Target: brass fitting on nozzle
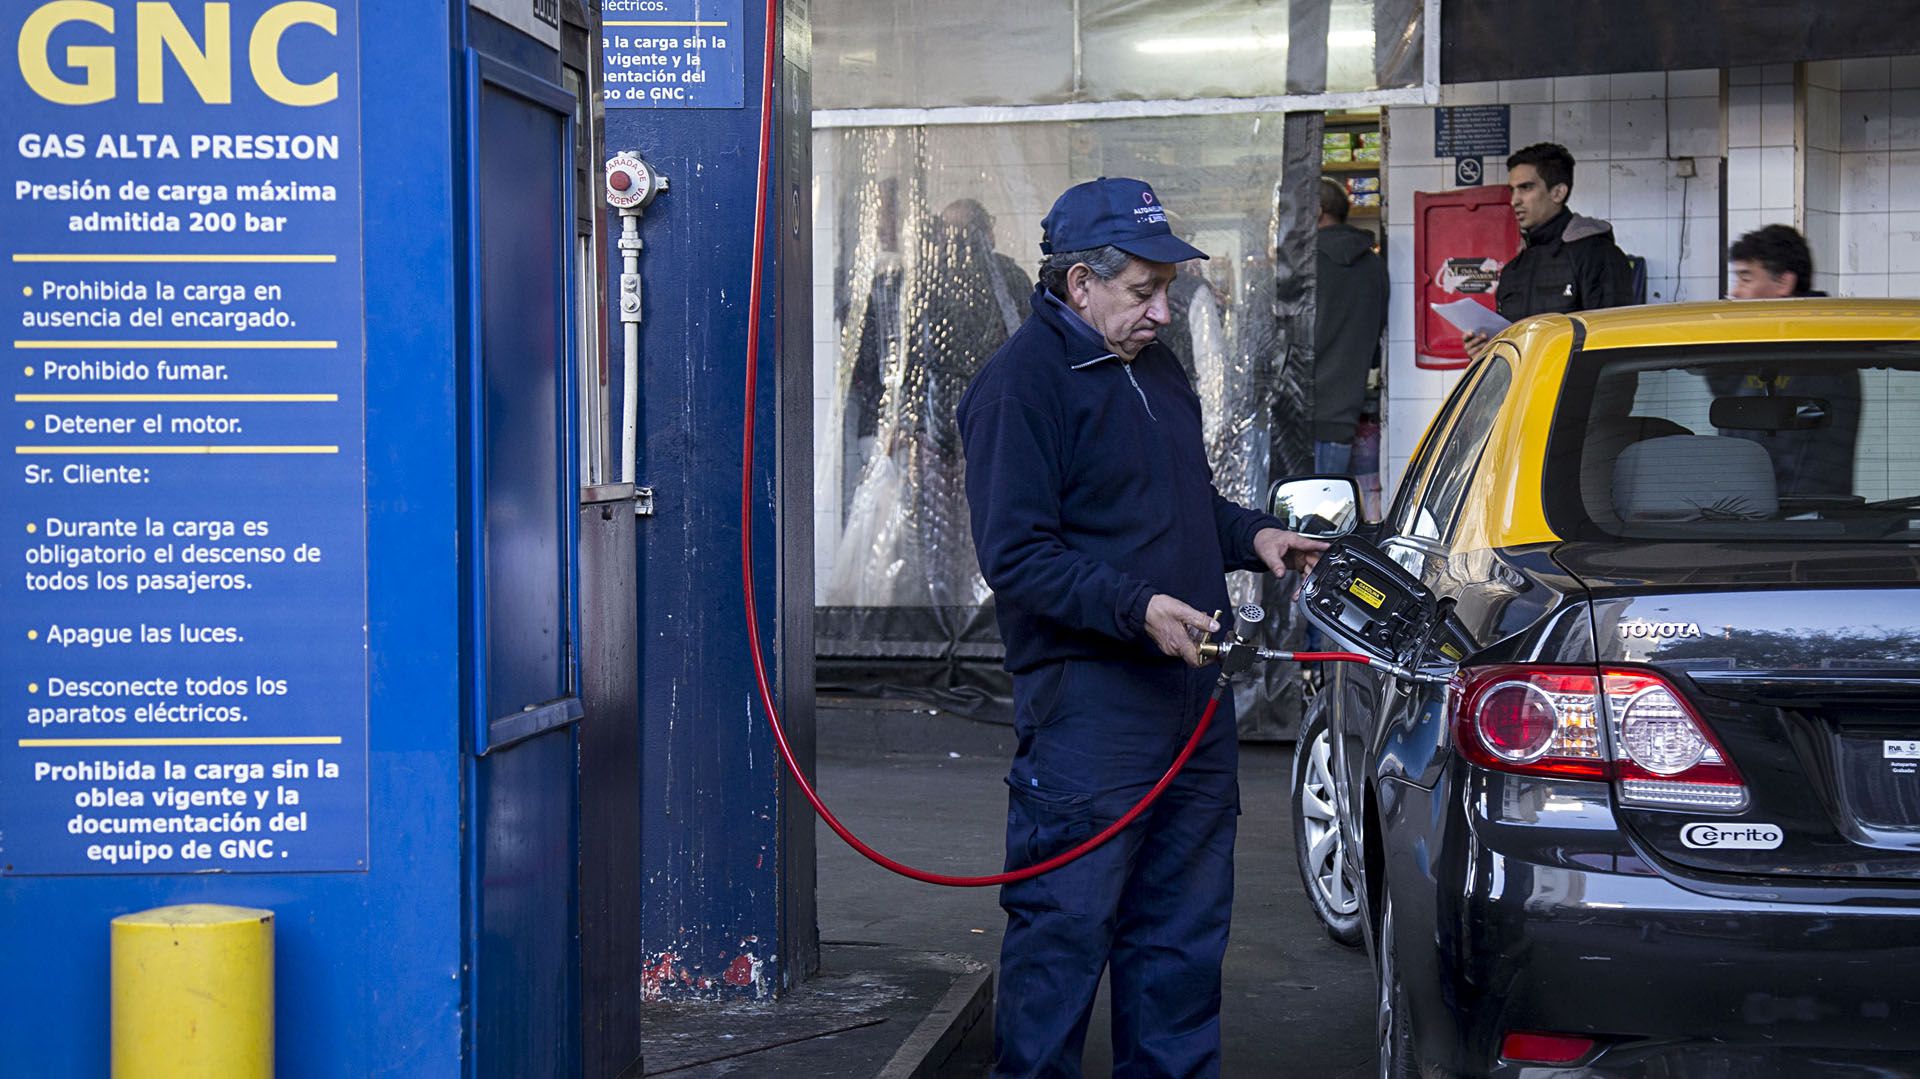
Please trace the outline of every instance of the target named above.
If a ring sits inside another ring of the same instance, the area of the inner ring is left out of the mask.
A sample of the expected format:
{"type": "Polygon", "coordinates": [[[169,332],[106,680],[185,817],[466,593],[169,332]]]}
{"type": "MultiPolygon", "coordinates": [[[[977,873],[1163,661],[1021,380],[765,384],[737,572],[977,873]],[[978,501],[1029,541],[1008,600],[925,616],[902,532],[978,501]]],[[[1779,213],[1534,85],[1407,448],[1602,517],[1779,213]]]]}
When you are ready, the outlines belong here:
{"type": "MultiPolygon", "coordinates": [[[[1196,647],[1203,659],[1220,661],[1222,668],[1222,678],[1229,677],[1247,669],[1257,657],[1257,651],[1252,645],[1250,639],[1264,623],[1266,615],[1264,609],[1257,604],[1247,603],[1235,609],[1235,625],[1222,641],[1203,641],[1196,647]]],[[[1215,611],[1213,618],[1217,622],[1221,612],[1215,611]]]]}

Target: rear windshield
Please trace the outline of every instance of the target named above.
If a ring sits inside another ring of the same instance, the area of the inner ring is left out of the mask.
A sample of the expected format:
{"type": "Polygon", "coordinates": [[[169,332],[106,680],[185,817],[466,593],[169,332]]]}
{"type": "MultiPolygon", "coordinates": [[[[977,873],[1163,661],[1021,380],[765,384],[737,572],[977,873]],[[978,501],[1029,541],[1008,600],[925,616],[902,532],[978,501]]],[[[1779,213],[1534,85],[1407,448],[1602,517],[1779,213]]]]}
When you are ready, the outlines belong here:
{"type": "Polygon", "coordinates": [[[1920,342],[1896,342],[1588,351],[1576,357],[1558,407],[1543,479],[1548,512],[1562,535],[1646,539],[1920,541],[1920,342]]]}

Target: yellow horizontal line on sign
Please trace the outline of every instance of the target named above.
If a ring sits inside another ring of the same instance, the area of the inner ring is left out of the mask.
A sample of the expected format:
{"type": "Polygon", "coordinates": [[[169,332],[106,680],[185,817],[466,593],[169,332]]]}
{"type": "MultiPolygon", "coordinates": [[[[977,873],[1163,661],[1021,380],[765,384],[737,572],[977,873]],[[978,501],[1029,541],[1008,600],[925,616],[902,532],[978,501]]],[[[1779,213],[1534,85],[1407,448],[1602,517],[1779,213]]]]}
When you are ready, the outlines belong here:
{"type": "Polygon", "coordinates": [[[249,394],[194,394],[190,393],[118,394],[109,393],[89,394],[41,394],[24,393],[13,395],[16,403],[275,403],[338,402],[338,394],[326,393],[249,394]]]}
{"type": "Polygon", "coordinates": [[[336,454],[340,451],[338,445],[248,445],[162,446],[55,446],[15,446],[15,454],[80,454],[84,455],[107,454],[147,455],[151,454],[214,455],[243,454],[266,455],[336,454]]]}
{"type": "Polygon", "coordinates": [[[316,263],[330,264],[337,262],[337,256],[330,254],[214,254],[166,253],[14,253],[11,260],[17,263],[316,263]]]}
{"type": "Polygon", "coordinates": [[[701,20],[679,21],[609,21],[603,20],[603,26],[620,27],[713,27],[724,28],[730,24],[725,21],[711,21],[701,20]]]}
{"type": "Polygon", "coordinates": [[[336,745],[342,742],[341,736],[287,736],[283,737],[174,737],[118,738],[18,739],[18,746],[22,748],[117,748],[183,746],[280,746],[303,745],[336,745]]]}
{"type": "Polygon", "coordinates": [[[331,340],[221,341],[187,341],[153,340],[144,341],[14,340],[14,349],[60,349],[71,350],[92,349],[115,350],[154,349],[221,349],[228,350],[251,349],[272,350],[291,349],[336,349],[339,342],[331,340]]]}

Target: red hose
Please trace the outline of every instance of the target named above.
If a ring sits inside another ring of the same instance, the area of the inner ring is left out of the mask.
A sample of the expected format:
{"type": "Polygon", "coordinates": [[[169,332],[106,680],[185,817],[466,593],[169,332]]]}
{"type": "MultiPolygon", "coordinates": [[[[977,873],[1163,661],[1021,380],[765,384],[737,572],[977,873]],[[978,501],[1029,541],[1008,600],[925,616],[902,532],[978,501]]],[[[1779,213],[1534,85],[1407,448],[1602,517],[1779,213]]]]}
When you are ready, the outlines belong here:
{"type": "MultiPolygon", "coordinates": [[[[1165,791],[1196,750],[1211,724],[1226,680],[1217,685],[1190,738],[1160,780],[1127,813],[1095,835],[1064,852],[1021,869],[980,876],[956,876],[922,870],[894,860],[861,841],[825,806],[796,760],[774,702],[759,637],[752,551],[752,482],[756,420],[756,396],[765,230],[771,137],[773,76],[779,0],[767,0],[758,162],[748,310],[742,479],[740,508],[743,594],[750,653],[760,699],[767,712],[779,755],[815,812],[850,847],[877,865],[908,878],[948,887],[986,887],[1026,880],[1054,870],[1101,846],[1140,816],[1165,791]]],[[[1341,659],[1366,660],[1361,656],[1345,653],[1297,653],[1295,660],[1341,659]]]]}

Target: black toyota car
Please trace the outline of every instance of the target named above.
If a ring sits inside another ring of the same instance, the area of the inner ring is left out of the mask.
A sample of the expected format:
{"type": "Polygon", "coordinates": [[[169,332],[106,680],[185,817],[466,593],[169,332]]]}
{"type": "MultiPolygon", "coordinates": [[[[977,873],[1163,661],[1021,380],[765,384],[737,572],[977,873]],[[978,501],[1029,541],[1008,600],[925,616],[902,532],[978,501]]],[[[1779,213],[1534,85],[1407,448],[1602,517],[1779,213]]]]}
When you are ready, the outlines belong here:
{"type": "MultiPolygon", "coordinates": [[[[1456,387],[1411,462],[1386,520],[1338,541],[1301,600],[1312,622],[1380,667],[1329,664],[1301,735],[1295,774],[1303,882],[1332,932],[1364,940],[1378,972],[1382,1076],[1920,1076],[1920,302],[1811,300],[1666,306],[1534,319],[1509,328],[1456,387]]],[[[1349,480],[1317,477],[1277,485],[1274,508],[1300,523],[1351,519],[1349,480]]]]}

